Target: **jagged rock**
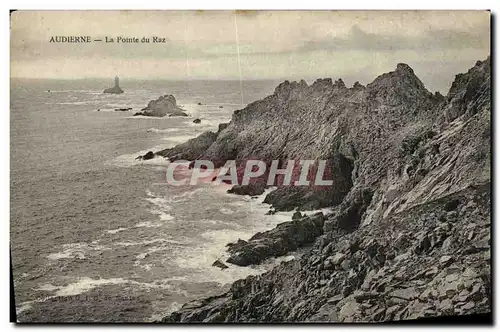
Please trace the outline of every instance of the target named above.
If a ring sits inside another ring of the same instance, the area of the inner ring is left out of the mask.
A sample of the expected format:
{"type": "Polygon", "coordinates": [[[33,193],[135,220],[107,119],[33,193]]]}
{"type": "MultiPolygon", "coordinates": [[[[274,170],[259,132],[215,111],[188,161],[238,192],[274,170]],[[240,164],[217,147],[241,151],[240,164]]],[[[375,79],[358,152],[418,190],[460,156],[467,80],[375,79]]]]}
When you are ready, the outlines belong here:
{"type": "Polygon", "coordinates": [[[167,158],[171,161],[180,160],[194,160],[201,156],[206,149],[216,140],[217,134],[212,132],[206,132],[195,138],[191,139],[186,142],[176,146],[172,148],[167,149],[156,152],[156,154],[167,158]]]}
{"type": "Polygon", "coordinates": [[[244,240],[240,239],[238,239],[236,243],[228,243],[226,246],[230,248],[230,249],[237,250],[242,247],[246,245],[248,242],[244,240]]]}
{"type": "Polygon", "coordinates": [[[142,156],[139,156],[135,159],[142,160],[149,160],[154,158],[155,154],[151,151],[148,152],[142,156]]]}
{"type": "Polygon", "coordinates": [[[256,183],[251,183],[247,185],[235,185],[230,189],[227,190],[228,193],[231,193],[239,195],[246,195],[253,196],[260,195],[265,192],[266,184],[262,182],[254,182],[256,183]]]}
{"type": "Polygon", "coordinates": [[[211,265],[213,266],[221,268],[221,270],[227,269],[228,267],[227,265],[223,263],[218,259],[211,265]]]}
{"type": "Polygon", "coordinates": [[[442,256],[439,261],[440,264],[446,266],[452,262],[453,261],[453,257],[446,255],[447,256],[442,256]]]}
{"type": "Polygon", "coordinates": [[[157,99],[149,102],[148,105],[139,112],[135,113],[134,115],[150,116],[157,117],[163,117],[167,115],[170,116],[188,116],[184,110],[177,106],[176,100],[173,95],[163,95],[157,99]]]}
{"type": "Polygon", "coordinates": [[[408,288],[404,289],[397,289],[390,293],[389,296],[394,297],[399,299],[408,300],[406,301],[412,300],[418,297],[419,293],[418,291],[417,291],[413,288],[408,288]]]}
{"type": "Polygon", "coordinates": [[[358,82],[360,81],[356,81],[353,86],[353,89],[360,90],[364,89],[366,87],[364,86],[363,85],[358,82]]]}
{"type": "Polygon", "coordinates": [[[345,254],[341,253],[337,253],[333,256],[332,256],[330,260],[333,265],[340,265],[344,260],[346,256],[345,254]]]}
{"type": "Polygon", "coordinates": [[[282,223],[272,230],[256,234],[246,242],[240,242],[234,245],[230,245],[228,250],[231,255],[227,260],[228,263],[243,266],[257,264],[270,257],[278,257],[284,255],[290,251],[296,250],[299,247],[313,242],[318,236],[322,234],[323,221],[324,219],[323,214],[320,213],[313,216],[282,223]]]}
{"type": "Polygon", "coordinates": [[[197,118],[198,119],[193,120],[193,123],[197,124],[201,123],[201,120],[197,118]]]}
{"type": "Polygon", "coordinates": [[[222,123],[220,124],[219,124],[218,128],[218,132],[220,132],[228,127],[229,123],[222,123]]]}

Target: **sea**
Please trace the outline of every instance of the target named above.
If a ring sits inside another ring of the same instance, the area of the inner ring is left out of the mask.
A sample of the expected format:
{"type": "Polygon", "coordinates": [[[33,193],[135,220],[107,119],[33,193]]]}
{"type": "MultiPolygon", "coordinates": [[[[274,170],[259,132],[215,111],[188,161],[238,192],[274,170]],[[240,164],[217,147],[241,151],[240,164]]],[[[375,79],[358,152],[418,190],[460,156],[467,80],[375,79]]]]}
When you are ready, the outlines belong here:
{"type": "Polygon", "coordinates": [[[260,274],[282,261],[294,258],[292,254],[251,267],[230,266],[225,271],[211,265],[215,260],[227,257],[226,244],[240,239],[247,239],[257,232],[271,229],[281,222],[289,220],[292,212],[265,215],[270,206],[263,203],[264,195],[254,198],[226,193],[228,186],[209,183],[173,187],[165,182],[165,172],[169,160],[159,157],[147,161],[135,160],[138,155],[174,146],[209,130],[216,131],[219,124],[230,121],[233,112],[272,93],[279,81],[212,81],[122,80],[121,85],[125,92],[119,95],[103,94],[102,90],[112,85],[112,80],[42,80],[12,79],[10,108],[11,196],[10,242],[17,318],[18,322],[150,322],[161,318],[189,301],[221,293],[234,281],[253,274],[260,274]],[[187,111],[190,117],[154,118],[133,115],[150,101],[166,94],[175,95],[179,106],[187,111]],[[132,111],[115,111],[116,108],[132,108],[132,111]],[[192,123],[195,118],[202,119],[200,124],[192,123]]]}

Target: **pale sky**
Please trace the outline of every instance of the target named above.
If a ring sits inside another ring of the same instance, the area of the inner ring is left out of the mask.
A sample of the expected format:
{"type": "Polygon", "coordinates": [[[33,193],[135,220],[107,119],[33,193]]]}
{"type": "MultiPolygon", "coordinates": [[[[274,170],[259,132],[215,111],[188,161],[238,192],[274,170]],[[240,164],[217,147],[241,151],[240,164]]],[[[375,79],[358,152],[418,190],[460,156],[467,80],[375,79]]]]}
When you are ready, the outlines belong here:
{"type": "Polygon", "coordinates": [[[379,74],[393,70],[399,62],[408,63],[430,91],[446,92],[455,74],[466,71],[478,60],[484,60],[490,53],[490,13],[486,11],[263,11],[259,12],[207,11],[18,11],[11,14],[11,77],[76,79],[85,78],[111,78],[118,74],[123,79],[269,79],[310,80],[322,77],[343,78],[348,85],[357,80],[364,84],[371,82],[379,74]],[[131,44],[95,42],[88,44],[49,43],[51,36],[80,36],[91,36],[94,40],[109,37],[162,37],[167,43],[131,44]]]}

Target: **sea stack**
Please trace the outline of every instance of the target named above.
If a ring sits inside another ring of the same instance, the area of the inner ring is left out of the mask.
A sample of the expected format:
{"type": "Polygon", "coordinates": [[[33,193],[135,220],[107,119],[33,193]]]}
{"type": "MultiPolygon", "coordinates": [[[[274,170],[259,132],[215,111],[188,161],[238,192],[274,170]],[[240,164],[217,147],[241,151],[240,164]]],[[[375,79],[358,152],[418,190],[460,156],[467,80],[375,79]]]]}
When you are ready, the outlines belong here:
{"type": "Polygon", "coordinates": [[[170,117],[177,116],[188,116],[184,109],[177,106],[176,100],[173,95],[164,95],[155,100],[151,100],[146,107],[139,112],[135,113],[134,116],[140,115],[144,116],[163,117],[167,115],[170,117]]]}
{"type": "Polygon", "coordinates": [[[114,87],[105,89],[103,93],[120,94],[124,92],[120,87],[119,84],[119,78],[117,75],[115,78],[115,83],[114,87]]]}

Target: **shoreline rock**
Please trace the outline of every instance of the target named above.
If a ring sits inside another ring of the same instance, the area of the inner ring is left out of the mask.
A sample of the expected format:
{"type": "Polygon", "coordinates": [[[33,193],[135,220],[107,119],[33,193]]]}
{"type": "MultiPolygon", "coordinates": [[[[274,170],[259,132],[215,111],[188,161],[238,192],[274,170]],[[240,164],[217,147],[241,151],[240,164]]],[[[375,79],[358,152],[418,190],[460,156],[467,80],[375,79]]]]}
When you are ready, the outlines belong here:
{"type": "Polygon", "coordinates": [[[186,142],[176,146],[172,148],[166,149],[156,152],[156,156],[157,155],[167,158],[171,161],[182,160],[194,160],[201,156],[206,149],[215,141],[217,137],[217,133],[210,132],[206,132],[195,138],[191,139],[186,142]]]}
{"type": "Polygon", "coordinates": [[[307,216],[277,225],[274,229],[256,234],[247,241],[240,240],[236,243],[227,245],[230,256],[227,260],[228,263],[234,264],[240,266],[245,266],[258,264],[269,258],[282,256],[303,246],[311,243],[319,236],[323,233],[323,229],[324,217],[322,213],[318,213],[312,216],[307,216]]]}
{"type": "Polygon", "coordinates": [[[426,204],[392,216],[379,225],[372,224],[349,233],[337,235],[331,233],[320,236],[308,252],[296,259],[282,263],[270,271],[234,282],[229,291],[214,297],[187,303],[179,310],[163,318],[160,323],[172,323],[203,322],[209,323],[222,322],[376,322],[409,320],[448,315],[462,315],[487,313],[491,311],[491,283],[489,235],[490,217],[489,211],[490,201],[489,182],[426,204]],[[438,217],[447,201],[458,198],[462,202],[459,208],[459,222],[450,227],[448,223],[443,224],[438,217]],[[456,248],[465,247],[474,242],[485,251],[457,252],[456,248]],[[416,247],[421,245],[424,238],[430,241],[423,252],[415,251],[416,247]],[[477,238],[471,241],[466,230],[470,227],[475,231],[477,238]],[[477,217],[476,209],[486,212],[477,217]]]}
{"type": "Polygon", "coordinates": [[[150,151],[145,154],[141,156],[136,157],[136,160],[149,160],[154,158],[155,156],[155,154],[151,151],[150,151]]]}

